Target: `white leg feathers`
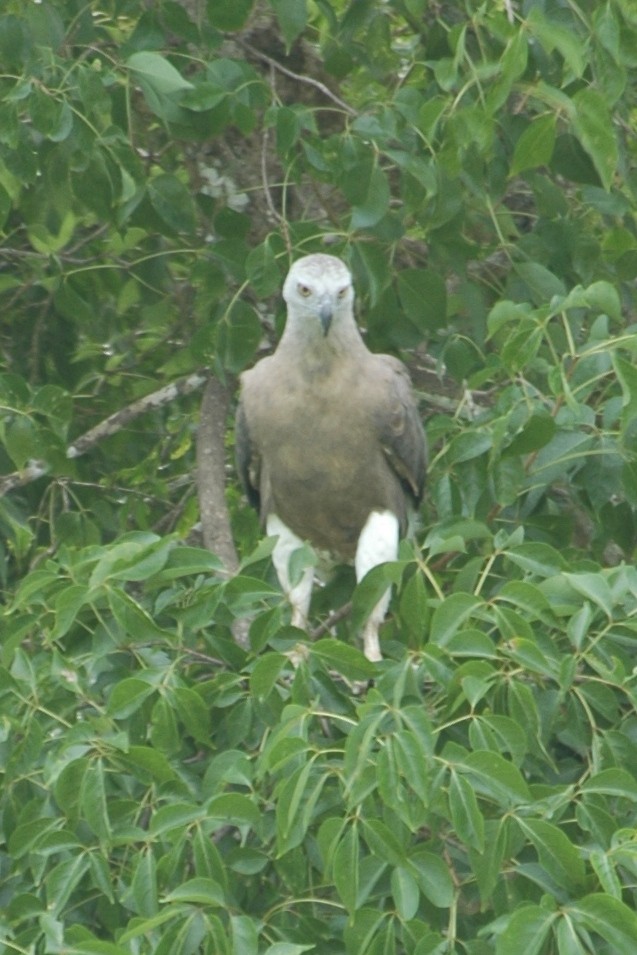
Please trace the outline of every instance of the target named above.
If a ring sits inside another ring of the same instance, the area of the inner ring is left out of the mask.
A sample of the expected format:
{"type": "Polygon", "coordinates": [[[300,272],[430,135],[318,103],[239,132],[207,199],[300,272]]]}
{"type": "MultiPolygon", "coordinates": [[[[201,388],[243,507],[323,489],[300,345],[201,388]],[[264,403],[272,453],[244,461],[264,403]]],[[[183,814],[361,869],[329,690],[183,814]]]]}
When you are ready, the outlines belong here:
{"type": "MultiPolygon", "coordinates": [[[[396,560],[398,554],[399,532],[399,522],[395,515],[389,511],[371,513],[359,537],[355,559],[356,575],[358,582],[375,566],[388,561],[396,560]]],[[[378,631],[387,611],[392,591],[388,588],[371,613],[362,632],[365,656],[371,661],[378,661],[382,659],[379,641],[378,631]]]]}
{"type": "Polygon", "coordinates": [[[289,568],[290,558],[293,552],[303,546],[303,541],[275,514],[270,514],[266,521],[266,531],[269,536],[278,536],[272,555],[273,563],[282,588],[286,595],[292,607],[291,624],[301,629],[306,629],[312,590],[314,568],[310,566],[305,568],[300,580],[293,586],[290,579],[289,568]]]}
{"type": "MultiPolygon", "coordinates": [[[[292,553],[303,545],[303,541],[275,514],[270,514],[265,522],[268,535],[277,537],[272,556],[274,566],[282,588],[292,605],[292,625],[303,629],[307,628],[314,573],[313,566],[306,566],[299,581],[293,586],[290,579],[289,564],[292,553]]],[[[355,558],[355,569],[358,582],[374,567],[397,558],[399,538],[399,522],[395,515],[389,511],[370,513],[359,538],[355,558]]],[[[388,588],[372,611],[364,626],[362,634],[365,656],[371,661],[382,660],[378,632],[387,611],[392,591],[388,588]]]]}

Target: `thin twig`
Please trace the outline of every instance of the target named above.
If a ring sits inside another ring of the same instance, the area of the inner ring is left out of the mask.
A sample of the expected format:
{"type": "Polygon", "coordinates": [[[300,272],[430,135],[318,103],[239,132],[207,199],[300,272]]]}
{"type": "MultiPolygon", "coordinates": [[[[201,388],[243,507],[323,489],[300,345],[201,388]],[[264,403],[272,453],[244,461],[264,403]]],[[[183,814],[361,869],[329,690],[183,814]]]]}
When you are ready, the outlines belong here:
{"type": "Polygon", "coordinates": [[[323,83],[311,77],[296,73],[284,66],[276,60],[262,52],[243,40],[235,37],[234,40],[248,52],[290,78],[296,81],[312,86],[320,91],[324,96],[332,101],[351,116],[358,116],[357,112],[348,104],[342,100],[335,94],[323,83]]]}
{"type": "Polygon", "coordinates": [[[262,138],[261,161],[261,170],[262,184],[267,207],[274,219],[279,225],[289,255],[291,255],[292,250],[292,246],[289,232],[288,223],[275,207],[268,181],[267,170],[268,136],[268,130],[264,129],[262,138]]]}
{"type": "Polygon", "coordinates": [[[210,656],[202,652],[193,649],[181,647],[181,651],[188,656],[202,663],[204,663],[212,667],[225,668],[227,665],[221,660],[210,656]]]}
{"type": "Polygon", "coordinates": [[[29,484],[46,474],[50,468],[44,461],[31,461],[27,466],[19,471],[3,476],[0,480],[0,498],[16,488],[29,484]]]}
{"type": "Polygon", "coordinates": [[[318,639],[324,634],[329,632],[336,624],[350,615],[352,608],[352,602],[349,601],[337,610],[332,612],[325,621],[312,630],[309,635],[312,640],[318,639]]]}
{"type": "Polygon", "coordinates": [[[190,375],[171,383],[119,410],[82,435],[72,444],[67,448],[67,457],[75,458],[81,455],[105,438],[111,436],[124,428],[129,422],[142,414],[160,407],[173,401],[176,397],[188,394],[201,388],[207,380],[205,372],[196,372],[190,375]]]}
{"type": "MultiPolygon", "coordinates": [[[[119,410],[77,438],[66,450],[67,458],[75,458],[85,453],[105,438],[117,433],[138,416],[169,403],[179,396],[188,394],[201,388],[208,379],[206,371],[199,371],[171,383],[119,410]]],[[[50,468],[46,462],[39,460],[32,460],[23,469],[0,477],[0,497],[19,487],[29,484],[46,474],[50,468]]]]}

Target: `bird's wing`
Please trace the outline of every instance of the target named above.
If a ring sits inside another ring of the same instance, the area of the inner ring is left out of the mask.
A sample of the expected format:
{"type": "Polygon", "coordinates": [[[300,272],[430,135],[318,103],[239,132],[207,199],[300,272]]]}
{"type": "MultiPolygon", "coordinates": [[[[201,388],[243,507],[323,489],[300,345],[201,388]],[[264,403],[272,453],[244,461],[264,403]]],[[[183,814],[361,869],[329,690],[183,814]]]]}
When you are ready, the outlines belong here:
{"type": "Polygon", "coordinates": [[[387,355],[377,355],[384,367],[384,376],[386,383],[386,395],[377,412],[377,424],[381,445],[388,462],[416,503],[422,498],[425,480],[427,460],[426,440],[407,369],[398,359],[387,355]]]}
{"type": "Polygon", "coordinates": [[[240,399],[235,418],[235,455],[236,467],[243,487],[250,503],[255,509],[259,510],[260,504],[260,458],[251,439],[244,403],[240,399]]]}

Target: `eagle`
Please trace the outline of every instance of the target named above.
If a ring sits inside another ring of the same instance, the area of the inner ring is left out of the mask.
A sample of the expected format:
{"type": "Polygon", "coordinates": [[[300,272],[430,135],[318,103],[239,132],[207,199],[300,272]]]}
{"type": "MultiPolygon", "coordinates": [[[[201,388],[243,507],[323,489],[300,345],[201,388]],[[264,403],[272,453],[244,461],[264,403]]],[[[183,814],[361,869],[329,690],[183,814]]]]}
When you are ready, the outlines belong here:
{"type": "MultiPolygon", "coordinates": [[[[295,261],[282,285],[287,314],[285,328],[275,352],[241,375],[235,439],[237,470],[249,501],[257,508],[267,534],[276,537],[272,558],[279,581],[292,606],[292,624],[306,630],[313,582],[313,567],[306,567],[299,581],[292,582],[289,570],[290,555],[306,542],[338,559],[353,561],[359,582],[374,566],[396,559],[400,536],[406,533],[409,516],[422,499],[426,470],[426,442],[408,372],[403,363],[391,355],[372,353],[364,342],[355,320],[352,275],[344,262],[330,254],[311,254],[295,261]]],[[[364,653],[371,662],[382,659],[378,632],[391,599],[389,588],[370,613],[362,629],[364,653]]]]}

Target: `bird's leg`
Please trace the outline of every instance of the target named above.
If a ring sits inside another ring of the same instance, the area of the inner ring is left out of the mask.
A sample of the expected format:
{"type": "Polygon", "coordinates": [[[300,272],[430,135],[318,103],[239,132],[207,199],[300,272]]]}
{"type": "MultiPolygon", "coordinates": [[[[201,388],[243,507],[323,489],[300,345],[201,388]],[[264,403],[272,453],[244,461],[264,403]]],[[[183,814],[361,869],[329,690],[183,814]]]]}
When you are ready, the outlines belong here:
{"type": "MultiPolygon", "coordinates": [[[[370,514],[359,537],[355,558],[355,569],[358,582],[374,567],[388,561],[396,560],[398,554],[399,532],[399,521],[391,511],[383,511],[370,514]]],[[[371,661],[376,662],[382,659],[378,631],[387,611],[391,596],[391,591],[389,587],[373,609],[363,628],[362,634],[365,656],[371,661]]]]}
{"type": "Polygon", "coordinates": [[[306,631],[312,591],[314,568],[309,566],[304,569],[301,578],[296,584],[292,585],[289,570],[289,564],[292,553],[303,546],[303,541],[275,514],[270,514],[266,521],[266,530],[268,535],[277,537],[272,556],[273,563],[281,586],[291,605],[292,609],[291,625],[306,631]]]}

